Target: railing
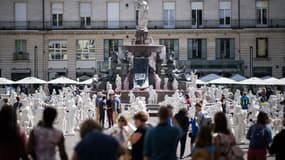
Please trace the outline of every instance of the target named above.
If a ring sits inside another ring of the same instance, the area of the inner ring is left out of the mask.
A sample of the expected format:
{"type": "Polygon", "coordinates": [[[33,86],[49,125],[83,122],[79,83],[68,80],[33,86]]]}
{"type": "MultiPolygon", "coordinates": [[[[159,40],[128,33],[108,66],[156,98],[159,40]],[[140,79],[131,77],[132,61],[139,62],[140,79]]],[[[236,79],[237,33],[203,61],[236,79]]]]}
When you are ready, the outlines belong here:
{"type": "MultiPolygon", "coordinates": [[[[29,30],[53,30],[76,29],[80,29],[78,30],[87,29],[98,29],[96,30],[105,29],[136,29],[136,21],[91,21],[90,25],[85,25],[78,21],[63,21],[61,25],[56,25],[51,22],[53,21],[48,21],[43,24],[41,21],[28,21],[22,22],[16,21],[18,22],[12,21],[0,21],[0,30],[22,30],[20,29],[29,30]]],[[[169,22],[167,21],[149,21],[148,26],[149,29],[195,29],[228,28],[285,28],[285,19],[269,19],[267,24],[258,24],[258,21],[254,19],[244,19],[239,21],[237,20],[231,20],[229,24],[220,24],[220,20],[203,20],[201,25],[193,25],[191,20],[178,20],[169,22]]]]}
{"type": "Polygon", "coordinates": [[[29,53],[25,52],[15,52],[13,55],[13,59],[16,60],[29,60],[29,53]]]}

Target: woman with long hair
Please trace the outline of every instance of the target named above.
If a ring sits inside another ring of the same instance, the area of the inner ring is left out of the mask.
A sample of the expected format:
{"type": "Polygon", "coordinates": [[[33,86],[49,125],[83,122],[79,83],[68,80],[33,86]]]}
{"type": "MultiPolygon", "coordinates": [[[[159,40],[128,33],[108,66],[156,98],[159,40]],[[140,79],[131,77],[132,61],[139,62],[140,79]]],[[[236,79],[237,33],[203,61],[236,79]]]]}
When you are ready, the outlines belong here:
{"type": "Polygon", "coordinates": [[[8,105],[4,105],[1,110],[0,113],[0,125],[1,129],[0,136],[0,159],[15,160],[21,159],[26,160],[28,159],[26,147],[26,136],[23,130],[18,126],[16,113],[12,106],[8,105]]]}
{"type": "Polygon", "coordinates": [[[235,137],[233,135],[228,128],[227,121],[225,114],[223,112],[219,112],[215,114],[214,119],[214,139],[213,139],[215,147],[215,159],[218,160],[226,160],[230,158],[230,154],[232,154],[228,151],[230,151],[232,146],[236,145],[235,137]]]}
{"type": "Polygon", "coordinates": [[[271,143],[272,139],[272,134],[270,129],[266,126],[269,122],[269,119],[266,113],[264,112],[259,112],[257,119],[257,123],[252,125],[249,129],[247,135],[247,139],[250,141],[248,153],[248,160],[266,160],[266,153],[268,147],[269,149],[269,144],[271,143]]]}
{"type": "Polygon", "coordinates": [[[215,148],[213,144],[212,143],[212,138],[211,129],[208,127],[201,127],[196,140],[195,143],[195,145],[192,150],[192,159],[195,160],[214,160],[214,154],[215,148]]]}

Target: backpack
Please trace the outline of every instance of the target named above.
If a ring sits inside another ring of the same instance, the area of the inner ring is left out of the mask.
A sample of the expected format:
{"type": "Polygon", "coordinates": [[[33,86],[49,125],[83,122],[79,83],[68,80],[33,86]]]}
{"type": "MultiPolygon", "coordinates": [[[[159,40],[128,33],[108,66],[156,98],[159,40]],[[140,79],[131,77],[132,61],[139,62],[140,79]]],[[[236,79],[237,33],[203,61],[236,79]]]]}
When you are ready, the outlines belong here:
{"type": "Polygon", "coordinates": [[[252,129],[252,133],[250,139],[250,147],[252,147],[254,149],[263,149],[267,147],[267,143],[266,139],[267,133],[265,128],[266,128],[265,126],[261,126],[255,125],[252,129]]]}
{"type": "Polygon", "coordinates": [[[192,154],[192,160],[210,160],[211,158],[210,154],[207,150],[206,148],[197,148],[192,154]]]}

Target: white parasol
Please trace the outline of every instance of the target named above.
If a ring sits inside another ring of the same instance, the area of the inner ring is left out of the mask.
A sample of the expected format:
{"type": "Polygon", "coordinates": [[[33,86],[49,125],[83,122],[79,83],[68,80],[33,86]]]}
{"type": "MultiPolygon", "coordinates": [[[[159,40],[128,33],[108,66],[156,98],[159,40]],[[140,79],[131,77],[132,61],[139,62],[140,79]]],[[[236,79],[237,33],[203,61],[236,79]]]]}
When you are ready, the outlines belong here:
{"type": "Polygon", "coordinates": [[[0,85],[3,85],[14,84],[15,82],[6,78],[2,77],[0,77],[0,85]]]}
{"type": "Polygon", "coordinates": [[[60,77],[49,81],[48,84],[78,84],[78,82],[74,80],[70,79],[66,77],[60,77]]]}
{"type": "Polygon", "coordinates": [[[24,78],[15,82],[15,84],[46,84],[47,82],[38,78],[34,77],[28,77],[24,78]]]}

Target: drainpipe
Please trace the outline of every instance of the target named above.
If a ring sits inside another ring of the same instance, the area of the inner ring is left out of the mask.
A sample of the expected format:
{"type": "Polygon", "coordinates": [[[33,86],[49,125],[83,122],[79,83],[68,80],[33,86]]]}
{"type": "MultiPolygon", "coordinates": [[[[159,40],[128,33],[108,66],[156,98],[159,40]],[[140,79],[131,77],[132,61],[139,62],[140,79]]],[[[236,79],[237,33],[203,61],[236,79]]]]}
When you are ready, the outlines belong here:
{"type": "Polygon", "coordinates": [[[44,31],[45,27],[45,0],[42,0],[42,28],[44,31]]]}

